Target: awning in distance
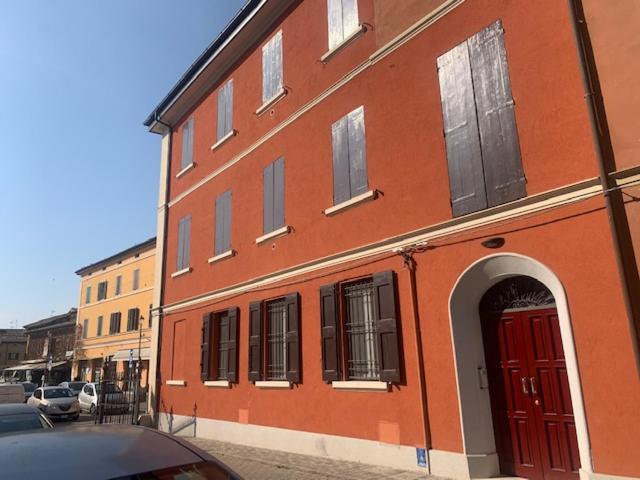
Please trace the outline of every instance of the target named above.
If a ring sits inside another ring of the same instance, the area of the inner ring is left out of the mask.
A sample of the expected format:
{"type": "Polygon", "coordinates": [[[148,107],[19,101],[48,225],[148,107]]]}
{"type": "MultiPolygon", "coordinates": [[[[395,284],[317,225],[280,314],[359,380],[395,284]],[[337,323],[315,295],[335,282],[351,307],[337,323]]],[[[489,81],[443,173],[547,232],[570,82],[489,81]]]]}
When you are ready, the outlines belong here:
{"type": "MultiPolygon", "coordinates": [[[[128,361],[130,357],[130,352],[132,352],[131,358],[135,361],[138,359],[138,348],[132,349],[125,349],[117,351],[111,358],[112,361],[128,361]]],[[[150,348],[142,348],[140,352],[141,354],[140,356],[142,360],[149,360],[150,356],[150,348]]]]}

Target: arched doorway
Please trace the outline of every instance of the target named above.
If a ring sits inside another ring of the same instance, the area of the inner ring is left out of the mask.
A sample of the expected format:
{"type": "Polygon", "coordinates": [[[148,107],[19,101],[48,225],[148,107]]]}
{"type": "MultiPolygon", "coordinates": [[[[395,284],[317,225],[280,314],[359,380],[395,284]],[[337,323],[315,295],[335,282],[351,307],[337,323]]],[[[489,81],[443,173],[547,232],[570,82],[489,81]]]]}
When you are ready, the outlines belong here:
{"type": "MultiPolygon", "coordinates": [[[[566,373],[566,389],[569,393],[569,402],[574,415],[577,447],[581,471],[592,472],[589,439],[567,300],[563,286],[557,277],[548,267],[529,257],[511,253],[486,256],[474,263],[461,274],[452,290],[449,300],[450,320],[458,393],[460,420],[462,428],[464,454],[457,459],[456,469],[469,478],[481,478],[501,475],[496,439],[501,442],[502,438],[495,434],[486,357],[485,352],[480,307],[483,297],[495,285],[512,277],[524,276],[538,281],[545,288],[544,295],[550,293],[555,305],[560,341],[564,354],[566,373]]],[[[551,299],[536,301],[552,308],[551,299]]]]}
{"type": "Polygon", "coordinates": [[[529,276],[519,275],[502,280],[487,290],[479,304],[495,440],[501,473],[537,480],[568,480],[577,479],[580,464],[576,432],[557,309],[553,295],[543,283],[529,276]]]}

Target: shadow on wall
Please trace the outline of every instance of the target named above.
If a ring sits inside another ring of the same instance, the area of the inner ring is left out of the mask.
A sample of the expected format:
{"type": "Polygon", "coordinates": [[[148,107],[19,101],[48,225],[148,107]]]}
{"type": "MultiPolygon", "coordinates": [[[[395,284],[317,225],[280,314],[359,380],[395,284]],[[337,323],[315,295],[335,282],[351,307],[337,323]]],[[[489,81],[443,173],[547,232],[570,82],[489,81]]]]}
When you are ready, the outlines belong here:
{"type": "Polygon", "coordinates": [[[171,434],[183,436],[196,437],[197,417],[197,403],[194,403],[193,410],[193,414],[190,419],[178,424],[175,423],[175,419],[173,411],[173,406],[167,408],[166,404],[161,399],[162,409],[158,416],[158,428],[166,431],[171,434]]]}

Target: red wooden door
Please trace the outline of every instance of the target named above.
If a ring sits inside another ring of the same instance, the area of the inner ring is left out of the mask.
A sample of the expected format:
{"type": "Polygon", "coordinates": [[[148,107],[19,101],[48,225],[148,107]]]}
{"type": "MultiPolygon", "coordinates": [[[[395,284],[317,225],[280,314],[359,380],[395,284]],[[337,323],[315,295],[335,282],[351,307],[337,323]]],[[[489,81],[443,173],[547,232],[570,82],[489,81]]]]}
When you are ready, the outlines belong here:
{"type": "Polygon", "coordinates": [[[496,444],[502,473],[516,475],[534,480],[576,480],[579,466],[576,435],[557,314],[555,309],[520,311],[483,315],[483,334],[485,343],[496,444]]]}

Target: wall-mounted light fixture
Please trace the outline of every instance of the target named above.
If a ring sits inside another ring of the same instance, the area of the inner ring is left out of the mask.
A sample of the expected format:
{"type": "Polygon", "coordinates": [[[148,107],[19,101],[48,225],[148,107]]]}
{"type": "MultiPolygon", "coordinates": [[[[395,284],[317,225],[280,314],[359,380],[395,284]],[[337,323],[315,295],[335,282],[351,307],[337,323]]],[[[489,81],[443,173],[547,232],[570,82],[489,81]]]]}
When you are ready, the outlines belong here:
{"type": "Polygon", "coordinates": [[[505,243],[505,239],[501,237],[495,237],[486,240],[481,243],[485,248],[495,249],[498,248],[502,247],[505,243]]]}

